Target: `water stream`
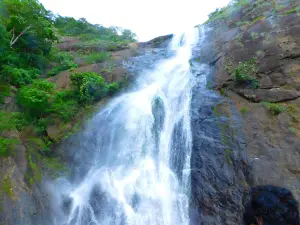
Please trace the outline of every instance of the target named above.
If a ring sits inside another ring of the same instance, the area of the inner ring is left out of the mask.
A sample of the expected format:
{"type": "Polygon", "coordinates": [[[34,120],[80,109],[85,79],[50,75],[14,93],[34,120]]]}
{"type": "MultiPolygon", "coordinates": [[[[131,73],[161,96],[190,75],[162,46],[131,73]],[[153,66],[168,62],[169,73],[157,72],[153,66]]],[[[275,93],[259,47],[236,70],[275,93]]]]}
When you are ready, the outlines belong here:
{"type": "Polygon", "coordinates": [[[146,71],[137,78],[138,87],[133,91],[122,95],[114,100],[94,117],[84,134],[89,136],[88,141],[83,141],[76,151],[85,152],[83,161],[88,162],[84,166],[88,171],[80,182],[71,182],[64,178],[59,179],[56,190],[68,199],[64,212],[54,218],[56,225],[120,225],[124,224],[133,225],[189,225],[190,166],[191,148],[192,140],[190,118],[190,104],[193,81],[190,70],[189,60],[192,55],[192,49],[199,41],[199,35],[204,35],[196,28],[182,35],[175,36],[170,46],[170,50],[174,52],[173,56],[158,63],[153,71],[146,71]]]}

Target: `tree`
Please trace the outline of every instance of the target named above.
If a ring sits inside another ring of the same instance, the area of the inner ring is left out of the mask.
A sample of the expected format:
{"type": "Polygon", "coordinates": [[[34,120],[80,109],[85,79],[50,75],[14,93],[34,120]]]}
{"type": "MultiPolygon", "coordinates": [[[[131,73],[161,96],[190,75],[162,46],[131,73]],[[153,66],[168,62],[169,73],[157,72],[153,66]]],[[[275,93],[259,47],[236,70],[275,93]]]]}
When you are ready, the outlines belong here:
{"type": "Polygon", "coordinates": [[[128,29],[124,29],[122,32],[121,38],[125,40],[134,41],[136,41],[136,34],[131,31],[128,29]]]}
{"type": "Polygon", "coordinates": [[[1,22],[5,25],[7,30],[10,34],[10,46],[13,48],[23,49],[24,51],[36,53],[41,51],[42,54],[48,54],[50,50],[52,42],[57,39],[52,29],[52,21],[51,19],[53,15],[48,11],[36,0],[2,0],[0,4],[1,4],[2,11],[0,16],[1,22]]]}

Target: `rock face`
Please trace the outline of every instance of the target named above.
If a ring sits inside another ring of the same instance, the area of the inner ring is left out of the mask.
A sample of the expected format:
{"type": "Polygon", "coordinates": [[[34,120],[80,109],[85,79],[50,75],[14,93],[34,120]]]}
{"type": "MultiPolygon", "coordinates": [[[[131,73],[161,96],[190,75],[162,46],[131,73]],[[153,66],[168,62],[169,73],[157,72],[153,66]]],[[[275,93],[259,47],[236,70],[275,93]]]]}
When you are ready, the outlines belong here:
{"type": "MultiPolygon", "coordinates": [[[[192,110],[193,120],[192,127],[194,136],[192,164],[192,200],[191,215],[197,215],[194,224],[241,224],[243,204],[248,188],[257,185],[272,184],[286,187],[292,191],[299,202],[300,198],[300,185],[299,181],[300,161],[300,78],[300,25],[299,1],[280,0],[269,0],[263,1],[257,0],[241,5],[229,6],[228,14],[224,13],[216,19],[212,19],[205,24],[206,38],[202,46],[194,50],[194,61],[209,66],[209,73],[207,77],[207,87],[213,90],[202,94],[199,85],[194,90],[192,110]],[[256,59],[255,70],[250,80],[259,83],[256,87],[238,85],[235,78],[236,68],[254,58],[256,59]],[[229,155],[230,161],[225,160],[229,155]]],[[[196,75],[201,76],[202,72],[196,69],[196,75]]]]}
{"type": "MultiPolygon", "coordinates": [[[[191,160],[191,187],[192,191],[191,208],[191,216],[192,224],[241,224],[241,217],[243,210],[243,197],[247,187],[247,167],[245,151],[246,146],[241,129],[241,120],[232,102],[213,91],[202,87],[196,86],[193,92],[192,105],[192,118],[193,150],[191,160]]],[[[198,71],[203,77],[206,73],[198,71]]],[[[207,69],[204,71],[208,72],[211,70],[207,69]]]]}

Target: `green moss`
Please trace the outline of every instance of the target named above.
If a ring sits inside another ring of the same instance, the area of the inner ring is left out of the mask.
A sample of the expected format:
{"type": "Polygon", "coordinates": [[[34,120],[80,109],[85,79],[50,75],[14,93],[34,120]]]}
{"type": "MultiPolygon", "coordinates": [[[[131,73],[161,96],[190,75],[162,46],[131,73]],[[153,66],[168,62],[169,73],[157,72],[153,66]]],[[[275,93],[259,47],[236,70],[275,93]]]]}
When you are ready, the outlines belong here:
{"type": "Polygon", "coordinates": [[[29,149],[28,153],[27,151],[28,161],[28,170],[26,176],[27,180],[32,187],[35,183],[40,183],[42,178],[42,174],[41,169],[37,164],[37,161],[39,156],[33,151],[35,150],[29,149]]]}
{"type": "Polygon", "coordinates": [[[286,107],[285,107],[282,105],[278,103],[272,103],[266,102],[262,102],[261,104],[270,111],[273,115],[277,115],[287,110],[286,107]]]}
{"type": "Polygon", "coordinates": [[[226,149],[225,152],[225,157],[228,163],[232,165],[233,163],[231,158],[232,150],[230,149],[226,149]]]}
{"type": "Polygon", "coordinates": [[[42,162],[48,174],[49,175],[54,179],[58,177],[63,173],[67,173],[68,171],[66,164],[58,159],[58,158],[51,157],[47,157],[42,159],[42,162]]]}
{"type": "Polygon", "coordinates": [[[11,180],[9,176],[6,176],[2,182],[2,186],[1,187],[2,191],[6,194],[7,194],[12,200],[14,196],[13,189],[11,182],[11,180]]]}

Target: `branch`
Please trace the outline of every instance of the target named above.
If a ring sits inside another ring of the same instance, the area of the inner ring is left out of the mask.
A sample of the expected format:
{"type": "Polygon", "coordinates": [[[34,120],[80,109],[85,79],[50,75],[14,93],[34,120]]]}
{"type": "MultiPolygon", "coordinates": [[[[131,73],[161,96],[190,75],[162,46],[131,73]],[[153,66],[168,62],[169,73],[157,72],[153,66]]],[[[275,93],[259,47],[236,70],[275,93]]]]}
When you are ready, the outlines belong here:
{"type": "MultiPolygon", "coordinates": [[[[24,32],[25,33],[33,26],[31,25],[30,25],[24,29],[16,38],[11,40],[10,44],[11,48],[18,40],[23,34],[24,36],[24,32]]],[[[14,36],[14,31],[13,34],[13,39],[15,35],[14,36]]]]}
{"type": "Polygon", "coordinates": [[[14,33],[15,28],[14,28],[9,32],[13,34],[13,36],[10,42],[10,46],[11,45],[15,37],[15,31],[14,33]]]}

